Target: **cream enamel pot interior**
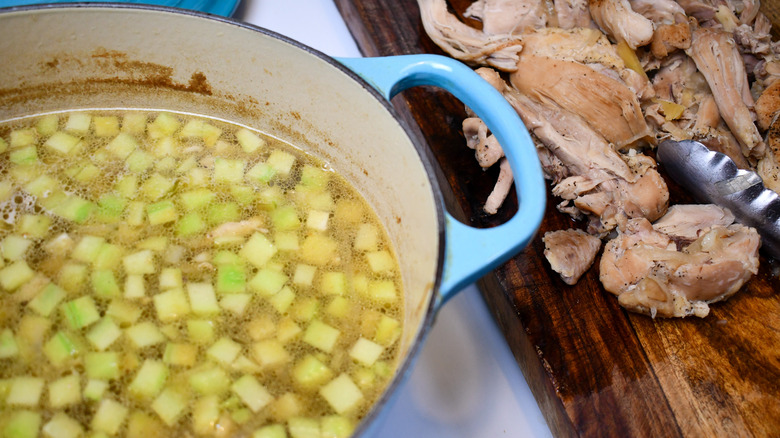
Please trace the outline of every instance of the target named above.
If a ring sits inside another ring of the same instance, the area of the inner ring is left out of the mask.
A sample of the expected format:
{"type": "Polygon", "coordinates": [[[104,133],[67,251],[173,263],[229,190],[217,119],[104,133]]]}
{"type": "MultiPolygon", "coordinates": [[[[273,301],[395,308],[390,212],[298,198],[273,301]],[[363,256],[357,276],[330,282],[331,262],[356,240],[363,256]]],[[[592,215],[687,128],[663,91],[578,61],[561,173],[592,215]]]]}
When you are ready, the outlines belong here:
{"type": "Polygon", "coordinates": [[[113,108],[138,108],[161,109],[207,115],[250,126],[286,140],[322,158],[357,187],[376,210],[387,229],[400,261],[405,293],[405,315],[398,371],[386,391],[355,433],[368,434],[382,423],[376,417],[406,376],[440,305],[450,296],[523,249],[537,230],[544,210],[545,196],[541,171],[531,139],[516,114],[501,96],[467,67],[444,57],[421,56],[335,60],[267,30],[218,17],[167,8],[87,3],[0,10],[0,120],[66,109],[113,108]],[[439,189],[423,146],[387,102],[394,94],[414,85],[438,85],[449,90],[480,115],[502,143],[513,169],[520,207],[514,218],[500,226],[483,231],[461,224],[444,211],[439,189]]]}

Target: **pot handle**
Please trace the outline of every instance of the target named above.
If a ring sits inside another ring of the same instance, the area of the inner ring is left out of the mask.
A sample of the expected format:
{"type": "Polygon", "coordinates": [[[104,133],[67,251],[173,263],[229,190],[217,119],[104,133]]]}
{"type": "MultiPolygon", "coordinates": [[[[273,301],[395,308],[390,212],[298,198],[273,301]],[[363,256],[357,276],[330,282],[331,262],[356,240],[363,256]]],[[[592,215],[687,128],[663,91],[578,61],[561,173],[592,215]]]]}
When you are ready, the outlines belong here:
{"type": "Polygon", "coordinates": [[[514,182],[519,200],[519,209],[510,220],[498,226],[486,229],[479,229],[463,224],[446,211],[446,229],[444,270],[437,300],[437,308],[466,286],[515,255],[529,243],[538,229],[545,209],[546,197],[542,173],[535,147],[523,123],[515,111],[497,90],[463,63],[441,55],[403,55],[387,57],[363,58],[342,58],[336,59],[357,74],[375,88],[388,100],[405,89],[420,85],[429,85],[441,87],[451,93],[469,107],[483,120],[502,146],[514,174],[514,182]]]}

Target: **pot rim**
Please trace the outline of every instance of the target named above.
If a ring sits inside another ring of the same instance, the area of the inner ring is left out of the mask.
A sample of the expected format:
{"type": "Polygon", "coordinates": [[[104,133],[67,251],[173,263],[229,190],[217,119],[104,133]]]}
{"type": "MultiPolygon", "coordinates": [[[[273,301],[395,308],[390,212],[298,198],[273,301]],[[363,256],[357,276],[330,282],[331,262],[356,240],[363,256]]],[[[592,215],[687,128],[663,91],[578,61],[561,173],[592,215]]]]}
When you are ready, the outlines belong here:
{"type": "Polygon", "coordinates": [[[445,223],[443,195],[431,159],[431,151],[425,144],[418,129],[414,129],[403,119],[395,108],[379,91],[353,71],[330,56],[301,42],[271,30],[236,19],[194,10],[158,5],[127,3],[87,2],[68,2],[66,3],[48,3],[0,8],[0,17],[8,13],[64,10],[73,9],[142,10],[210,20],[256,32],[281,41],[320,59],[355,81],[376,100],[381,104],[400,126],[414,147],[418,157],[428,177],[434,199],[438,232],[438,254],[434,281],[424,317],[405,357],[398,357],[398,366],[390,382],[368,412],[357,425],[352,436],[360,436],[369,430],[369,426],[377,419],[379,413],[391,400],[394,394],[407,378],[435,319],[445,260],[445,223]]]}

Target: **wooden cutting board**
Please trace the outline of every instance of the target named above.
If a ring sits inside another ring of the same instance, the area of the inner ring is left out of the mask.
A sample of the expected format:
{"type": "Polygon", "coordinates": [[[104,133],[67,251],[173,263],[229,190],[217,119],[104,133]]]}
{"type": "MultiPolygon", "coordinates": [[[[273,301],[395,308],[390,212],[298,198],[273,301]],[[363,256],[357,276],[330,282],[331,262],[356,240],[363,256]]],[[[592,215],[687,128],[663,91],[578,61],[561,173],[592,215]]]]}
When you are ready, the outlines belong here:
{"type": "MultiPolygon", "coordinates": [[[[573,287],[564,284],[544,260],[541,237],[545,231],[582,226],[553,208],[558,201],[550,196],[541,231],[526,250],[479,281],[480,288],[555,436],[602,436],[619,437],[780,436],[780,281],[771,272],[779,270],[762,257],[760,273],[728,302],[712,305],[709,317],[666,320],[630,313],[620,308],[615,297],[605,292],[598,280],[597,264],[573,287]]],[[[452,187],[446,198],[452,212],[476,227],[491,227],[509,218],[518,207],[513,193],[497,216],[488,217],[480,210],[497,176],[497,169],[482,172],[462,136],[461,123],[465,115],[462,104],[447,93],[434,88],[420,87],[404,92],[393,101],[407,122],[425,138],[440,169],[442,179],[452,187]]],[[[363,53],[366,57],[419,53],[444,54],[423,32],[416,0],[334,0],[363,53]]],[[[762,7],[774,23],[779,23],[780,2],[770,2],[762,7]]],[[[691,202],[669,179],[672,203],[691,202]]],[[[454,11],[462,13],[471,1],[455,0],[450,3],[454,11]]]]}

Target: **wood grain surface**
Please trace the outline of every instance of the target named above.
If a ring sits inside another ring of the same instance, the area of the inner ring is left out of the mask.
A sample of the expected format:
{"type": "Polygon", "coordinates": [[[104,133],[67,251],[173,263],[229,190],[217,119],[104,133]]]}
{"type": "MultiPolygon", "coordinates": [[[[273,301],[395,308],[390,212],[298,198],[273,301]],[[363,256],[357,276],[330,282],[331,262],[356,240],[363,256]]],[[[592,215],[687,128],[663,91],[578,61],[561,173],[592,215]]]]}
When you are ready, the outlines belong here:
{"type": "MultiPolygon", "coordinates": [[[[480,288],[555,436],[620,437],[780,436],[780,283],[775,273],[779,268],[762,257],[760,273],[728,302],[712,305],[707,318],[657,319],[624,311],[598,281],[598,262],[574,287],[564,284],[544,260],[541,236],[549,230],[583,226],[553,208],[559,201],[550,196],[542,229],[527,249],[479,281],[480,288]]],[[[496,179],[497,169],[482,172],[464,141],[460,125],[465,115],[462,104],[447,93],[434,88],[420,87],[403,93],[392,102],[429,145],[448,192],[448,208],[475,227],[490,227],[505,221],[518,207],[513,193],[498,215],[489,217],[480,210],[496,179]]],[[[424,33],[415,0],[334,0],[364,55],[373,56],[442,52],[424,33]]],[[[772,1],[761,6],[774,23],[780,23],[780,2],[772,1]]],[[[673,203],[691,202],[668,178],[673,203]]],[[[463,12],[470,0],[453,0],[450,4],[455,12],[463,12]]]]}

